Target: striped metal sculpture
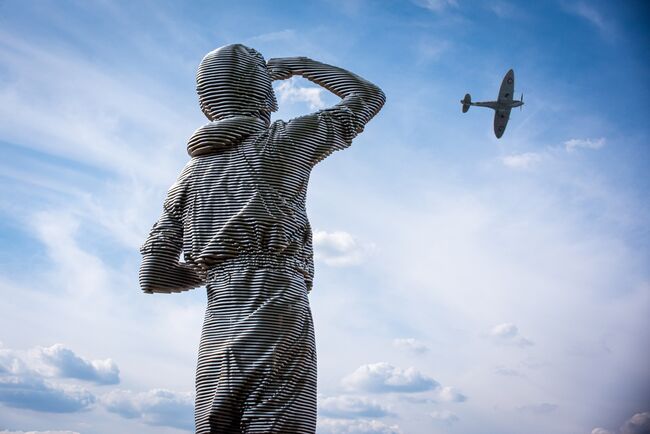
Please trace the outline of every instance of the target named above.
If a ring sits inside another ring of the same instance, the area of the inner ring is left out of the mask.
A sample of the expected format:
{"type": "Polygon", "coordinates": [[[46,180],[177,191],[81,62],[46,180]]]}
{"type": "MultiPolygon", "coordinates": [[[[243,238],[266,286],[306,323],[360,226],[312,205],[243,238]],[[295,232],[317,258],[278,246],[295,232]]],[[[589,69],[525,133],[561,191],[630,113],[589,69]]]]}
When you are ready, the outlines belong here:
{"type": "Polygon", "coordinates": [[[259,52],[238,43],[209,52],[201,62],[196,76],[200,107],[210,121],[194,133],[186,147],[191,158],[169,191],[161,215],[141,249],[143,257],[138,280],[145,293],[172,293],[207,285],[208,303],[201,336],[196,377],[195,423],[197,433],[315,433],[316,416],[316,360],[313,325],[308,297],[313,278],[312,234],[305,207],[308,178],[314,165],[336,150],[346,148],[386,101],[379,87],[346,70],[302,57],[270,59],[267,64],[259,52]],[[271,81],[285,79],[298,74],[343,98],[337,105],[293,120],[270,122],[270,113],[278,109],[271,81]]]}

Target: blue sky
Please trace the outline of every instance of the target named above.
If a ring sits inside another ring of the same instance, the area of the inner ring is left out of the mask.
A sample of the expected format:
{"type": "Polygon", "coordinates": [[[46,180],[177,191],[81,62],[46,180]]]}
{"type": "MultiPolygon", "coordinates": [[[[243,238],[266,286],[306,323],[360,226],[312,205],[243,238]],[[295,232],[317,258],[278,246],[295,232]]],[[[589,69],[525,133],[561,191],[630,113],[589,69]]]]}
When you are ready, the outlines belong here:
{"type": "MultiPolygon", "coordinates": [[[[202,55],[219,46],[239,41],[257,49],[267,57],[303,55],[349,69],[378,84],[387,95],[387,104],[348,150],[332,155],[313,170],[307,208],[315,231],[316,279],[311,297],[319,359],[319,433],[624,434],[646,432],[650,423],[650,358],[649,177],[649,8],[644,2],[560,1],[529,2],[446,0],[270,2],[212,2],[10,1],[0,1],[0,181],[0,433],[182,433],[191,431],[194,371],[205,298],[204,289],[170,296],[141,295],[137,284],[138,248],[160,211],[165,192],[187,160],[186,140],[205,120],[196,101],[194,73],[202,55]],[[474,100],[492,100],[507,69],[515,68],[517,93],[524,92],[525,107],[514,111],[504,137],[497,141],[492,132],[492,111],[475,107],[463,115],[458,101],[469,91],[474,100]]],[[[334,104],[338,99],[303,79],[275,83],[280,107],[275,119],[286,119],[334,104]]]]}

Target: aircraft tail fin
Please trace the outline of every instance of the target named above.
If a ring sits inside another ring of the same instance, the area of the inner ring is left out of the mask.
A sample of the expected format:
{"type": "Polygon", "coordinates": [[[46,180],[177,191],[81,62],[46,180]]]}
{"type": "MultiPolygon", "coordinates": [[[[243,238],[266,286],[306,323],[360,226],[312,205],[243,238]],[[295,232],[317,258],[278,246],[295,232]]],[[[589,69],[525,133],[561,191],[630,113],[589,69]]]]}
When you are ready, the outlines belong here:
{"type": "Polygon", "coordinates": [[[471,103],[471,96],[470,94],[466,94],[463,100],[461,100],[462,105],[463,104],[462,108],[462,112],[465,113],[469,110],[471,103]]]}

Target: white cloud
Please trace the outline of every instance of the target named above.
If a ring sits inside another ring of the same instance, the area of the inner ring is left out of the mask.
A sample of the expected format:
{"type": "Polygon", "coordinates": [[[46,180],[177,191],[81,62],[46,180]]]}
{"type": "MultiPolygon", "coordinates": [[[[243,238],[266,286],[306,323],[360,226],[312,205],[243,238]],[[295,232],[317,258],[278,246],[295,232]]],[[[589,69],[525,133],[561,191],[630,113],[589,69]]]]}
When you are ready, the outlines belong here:
{"type": "Polygon", "coordinates": [[[403,434],[398,425],[389,425],[379,421],[374,420],[366,421],[362,420],[358,421],[343,420],[339,420],[324,418],[319,419],[317,424],[318,434],[403,434]]]}
{"type": "Polygon", "coordinates": [[[465,402],[467,399],[467,397],[454,388],[449,386],[445,386],[439,390],[438,395],[439,400],[446,402],[465,402]]]}
{"type": "Polygon", "coordinates": [[[113,172],[129,175],[134,173],[149,180],[161,178],[170,162],[166,153],[159,152],[161,145],[184,141],[186,117],[179,115],[177,107],[161,102],[160,89],[150,89],[150,77],[125,80],[106,70],[82,54],[68,51],[52,44],[46,47],[41,43],[36,43],[1,32],[0,60],[6,77],[11,77],[0,90],[0,132],[6,141],[113,172]],[[170,121],[161,124],[161,115],[170,121]]]}
{"type": "Polygon", "coordinates": [[[286,102],[290,103],[301,102],[308,103],[310,110],[316,110],[326,107],[321,97],[324,88],[314,86],[304,87],[297,84],[298,82],[295,77],[290,77],[292,78],[283,81],[278,85],[274,87],[279,97],[279,103],[281,104],[286,102]]]}
{"type": "Polygon", "coordinates": [[[584,2],[577,2],[575,5],[574,11],[580,16],[584,18],[602,30],[605,30],[606,26],[605,22],[602,15],[591,5],[584,2]]]}
{"type": "Polygon", "coordinates": [[[0,402],[9,407],[28,409],[41,412],[60,413],[70,413],[87,410],[96,400],[93,394],[81,387],[52,384],[37,376],[24,375],[0,375],[0,402]]]}
{"type": "Polygon", "coordinates": [[[511,323],[503,323],[493,327],[490,332],[490,335],[500,339],[510,339],[518,336],[518,329],[516,325],[511,323]]]}
{"type": "MultiPolygon", "coordinates": [[[[0,92],[0,130],[4,140],[20,148],[21,155],[26,149],[35,149],[40,157],[32,159],[39,165],[54,169],[44,171],[32,164],[20,164],[12,168],[18,184],[29,184],[25,202],[46,192],[54,196],[62,209],[71,208],[73,213],[61,210],[42,212],[33,219],[34,229],[52,253],[54,261],[66,266],[65,274],[70,286],[81,293],[106,281],[99,255],[87,255],[70,241],[78,227],[97,230],[104,226],[112,233],[102,233],[101,238],[110,235],[131,248],[137,248],[150,224],[146,206],[161,188],[170,184],[179,166],[173,148],[183,151],[184,143],[197,121],[188,109],[179,109],[177,92],[171,88],[162,89],[145,73],[147,62],[142,61],[140,77],[132,71],[125,76],[111,71],[111,67],[89,59],[82,50],[76,51],[66,44],[45,44],[2,32],[0,36],[0,62],[5,81],[0,92]],[[67,191],[70,197],[61,202],[61,191],[67,191]],[[56,185],[56,192],[52,194],[52,185],[56,185]]],[[[146,50],[141,60],[152,55],[152,50],[146,50]]],[[[179,58],[165,53],[166,59],[179,58]]],[[[89,45],[98,41],[85,40],[89,45]]],[[[37,207],[43,209],[42,200],[37,207]]]]}
{"type": "Polygon", "coordinates": [[[591,432],[591,434],[613,434],[612,432],[603,428],[594,428],[591,432]]]}
{"type": "Polygon", "coordinates": [[[440,59],[444,53],[445,53],[451,49],[452,45],[448,40],[441,40],[425,39],[418,42],[417,49],[418,63],[424,63],[432,61],[436,61],[440,59]]]}
{"type": "Polygon", "coordinates": [[[95,382],[99,384],[115,384],[119,383],[119,369],[116,363],[110,359],[100,360],[87,360],[77,355],[71,350],[60,344],[55,344],[53,346],[39,349],[40,356],[46,363],[55,368],[56,372],[59,377],[75,378],[77,379],[95,382]]]}
{"type": "Polygon", "coordinates": [[[316,260],[319,260],[330,266],[336,267],[340,267],[356,265],[362,262],[367,254],[375,247],[371,244],[366,244],[362,245],[356,238],[349,233],[344,231],[336,231],[330,232],[319,230],[313,232],[314,255],[316,260]]]}
{"type": "Polygon", "coordinates": [[[254,44],[258,42],[266,43],[271,42],[285,41],[294,39],[296,36],[295,30],[291,29],[285,29],[283,30],[261,34],[248,39],[247,42],[254,44]]]}
{"type": "Polygon", "coordinates": [[[393,346],[398,348],[407,350],[420,355],[425,353],[429,351],[429,348],[425,344],[418,340],[414,338],[397,338],[393,340],[393,346]]]}
{"type": "Polygon", "coordinates": [[[448,410],[437,410],[429,413],[430,417],[437,421],[450,425],[458,421],[460,419],[455,414],[448,410]]]}
{"type": "Polygon", "coordinates": [[[620,434],[646,434],[650,433],[650,412],[635,413],[629,420],[624,423],[620,430],[620,434]]]}
{"type": "Polygon", "coordinates": [[[94,395],[85,389],[80,387],[54,384],[44,380],[37,372],[13,372],[0,366],[0,402],[8,407],[28,409],[41,412],[60,413],[69,413],[87,410],[95,401],[94,395]]]}
{"type": "Polygon", "coordinates": [[[619,430],[615,432],[601,427],[594,428],[591,432],[591,434],[646,434],[650,433],[650,412],[641,412],[635,414],[622,425],[619,430]]]}
{"type": "Polygon", "coordinates": [[[1,348],[0,353],[0,402],[9,407],[30,409],[36,411],[56,413],[69,413],[87,410],[96,400],[94,395],[82,387],[53,383],[45,379],[42,373],[35,369],[34,362],[29,356],[14,350],[1,348]]]}
{"type": "Polygon", "coordinates": [[[0,375],[4,372],[16,375],[27,375],[32,377],[55,378],[63,379],[69,378],[91,382],[101,385],[116,384],[120,382],[120,369],[112,359],[96,360],[89,360],[78,355],[73,351],[60,344],[55,344],[49,347],[36,347],[26,351],[14,350],[6,348],[0,348],[0,375]]]}
{"type": "Polygon", "coordinates": [[[606,19],[604,15],[590,3],[582,1],[577,2],[563,3],[565,10],[584,19],[597,28],[601,35],[610,40],[615,36],[615,29],[612,23],[606,19]]]}
{"type": "Polygon", "coordinates": [[[585,138],[587,139],[578,139],[576,138],[568,140],[564,142],[565,148],[568,152],[574,151],[580,148],[591,149],[595,150],[604,147],[606,143],[606,139],[603,137],[595,139],[585,138]]]}
{"type": "Polygon", "coordinates": [[[318,409],[319,415],[331,418],[336,418],[351,419],[359,417],[376,418],[387,416],[389,413],[388,409],[375,400],[370,398],[361,396],[340,395],[329,397],[320,397],[318,403],[318,409]]]}
{"type": "Polygon", "coordinates": [[[418,392],[432,390],[439,387],[439,383],[412,367],[404,369],[391,365],[385,362],[363,365],[347,376],[343,380],[343,385],[350,389],[375,393],[398,392],[418,392]]]}
{"type": "Polygon", "coordinates": [[[118,390],[112,391],[101,397],[101,401],[108,411],[129,419],[137,419],[147,424],[157,426],[166,426],[188,430],[194,430],[194,402],[192,394],[174,392],[162,389],[154,389],[147,392],[136,393],[126,390],[118,390]]]}
{"type": "Polygon", "coordinates": [[[461,403],[467,401],[467,397],[454,387],[448,386],[443,387],[439,386],[430,393],[423,395],[403,395],[399,396],[399,400],[406,402],[417,404],[429,404],[452,403],[461,403]]]}
{"type": "MultiPolygon", "coordinates": [[[[554,148],[548,148],[542,152],[528,152],[517,154],[513,154],[500,157],[501,163],[507,167],[517,170],[525,170],[533,168],[543,162],[553,158],[556,153],[554,148]]],[[[589,138],[583,139],[575,138],[567,140],[563,143],[564,147],[567,152],[573,152],[581,148],[596,150],[605,146],[606,142],[605,137],[599,138],[589,138]]]]}
{"type": "Polygon", "coordinates": [[[515,169],[523,170],[524,169],[528,169],[539,163],[543,160],[543,155],[539,153],[528,152],[526,153],[509,155],[501,158],[501,162],[506,166],[515,169]]]}
{"type": "Polygon", "coordinates": [[[0,434],[79,434],[81,433],[70,431],[10,431],[2,430],[4,431],[0,431],[0,434]]]}
{"type": "Polygon", "coordinates": [[[513,4],[502,1],[493,0],[487,3],[486,6],[491,11],[500,18],[514,18],[522,15],[520,11],[513,4]]]}
{"type": "Polygon", "coordinates": [[[503,323],[493,327],[490,331],[489,335],[493,341],[500,344],[515,345],[521,347],[529,346],[533,345],[533,342],[519,334],[518,327],[512,323],[503,323]]]}
{"type": "Polygon", "coordinates": [[[458,3],[457,0],[415,0],[415,3],[420,6],[435,12],[440,12],[450,7],[458,7],[458,3]]]}
{"type": "Polygon", "coordinates": [[[34,215],[31,224],[41,242],[46,246],[48,254],[55,265],[56,275],[63,287],[76,294],[92,295],[96,297],[101,297],[108,286],[109,272],[101,258],[87,251],[80,246],[76,238],[80,225],[80,219],[71,213],[58,211],[48,212],[43,211],[34,215]]]}

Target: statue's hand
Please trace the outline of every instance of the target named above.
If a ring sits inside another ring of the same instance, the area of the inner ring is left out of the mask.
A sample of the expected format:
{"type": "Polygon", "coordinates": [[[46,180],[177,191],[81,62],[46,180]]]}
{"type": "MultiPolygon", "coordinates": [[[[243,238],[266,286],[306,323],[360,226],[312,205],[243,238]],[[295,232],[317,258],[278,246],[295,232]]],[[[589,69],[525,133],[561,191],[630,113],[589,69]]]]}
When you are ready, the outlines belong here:
{"type": "Polygon", "coordinates": [[[284,80],[289,78],[294,74],[292,70],[284,63],[285,59],[283,58],[272,58],[267,61],[267,68],[272,80],[284,80]]]}

